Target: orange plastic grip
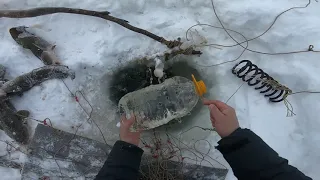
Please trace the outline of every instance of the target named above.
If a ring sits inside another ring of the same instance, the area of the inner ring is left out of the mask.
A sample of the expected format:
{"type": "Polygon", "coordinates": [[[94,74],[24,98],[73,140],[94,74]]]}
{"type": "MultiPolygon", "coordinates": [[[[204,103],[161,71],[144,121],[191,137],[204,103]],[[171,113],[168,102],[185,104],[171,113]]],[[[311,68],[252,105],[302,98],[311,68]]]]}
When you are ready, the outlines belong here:
{"type": "Polygon", "coordinates": [[[192,75],[192,79],[196,89],[197,94],[201,97],[207,92],[207,89],[205,84],[202,80],[198,81],[196,80],[193,74],[192,75]]]}

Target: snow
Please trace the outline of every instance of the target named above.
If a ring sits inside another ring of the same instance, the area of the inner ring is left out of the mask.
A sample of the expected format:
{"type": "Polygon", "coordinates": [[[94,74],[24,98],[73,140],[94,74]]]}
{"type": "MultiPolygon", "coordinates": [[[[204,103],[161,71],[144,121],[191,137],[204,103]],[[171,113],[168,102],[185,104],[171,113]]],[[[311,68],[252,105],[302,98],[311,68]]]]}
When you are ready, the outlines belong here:
{"type": "MultiPolygon", "coordinates": [[[[118,129],[115,127],[119,119],[116,113],[116,108],[107,97],[107,83],[116,67],[134,59],[161,53],[167,50],[165,46],[145,36],[130,31],[116,24],[98,18],[67,14],[56,14],[25,19],[16,19],[0,18],[0,63],[7,68],[7,78],[10,79],[44,65],[31,52],[22,48],[10,37],[9,28],[22,25],[32,27],[32,31],[56,46],[55,51],[62,62],[77,73],[74,81],[64,80],[72,92],[80,90],[94,107],[92,118],[100,127],[110,144],[118,138],[118,129]]],[[[320,143],[320,120],[317,113],[320,109],[319,94],[300,94],[288,96],[297,116],[287,118],[284,103],[273,104],[252,88],[245,84],[227,103],[236,109],[240,125],[245,128],[250,128],[283,157],[288,159],[290,163],[312,178],[320,177],[318,169],[320,143]]],[[[115,16],[127,20],[132,24],[171,40],[181,37],[185,41],[185,32],[191,26],[200,22],[220,26],[213,12],[210,0],[200,1],[172,0],[156,0],[152,1],[142,0],[133,1],[127,0],[110,1],[96,0],[42,0],[1,0],[0,9],[20,9],[50,6],[60,6],[94,10],[109,11],[115,16]]],[[[28,91],[21,97],[15,97],[12,102],[18,110],[23,109],[29,110],[33,118],[42,120],[49,117],[54,127],[69,132],[75,132],[74,126],[82,125],[79,129],[80,135],[102,141],[101,134],[93,123],[86,123],[87,116],[60,80],[50,80],[28,91]]],[[[269,52],[283,52],[307,49],[311,43],[317,50],[320,46],[320,30],[319,12],[320,4],[313,1],[307,9],[295,9],[281,16],[268,33],[256,40],[249,42],[249,47],[255,50],[269,52]]],[[[230,1],[214,0],[218,15],[226,27],[240,32],[249,38],[257,36],[267,29],[279,13],[294,6],[304,6],[309,0],[258,1],[252,0],[230,1]]],[[[294,91],[312,90],[316,91],[320,90],[318,72],[320,67],[319,54],[311,53],[271,56],[245,52],[241,59],[249,59],[274,78],[294,91]]],[[[203,67],[199,65],[211,65],[235,59],[243,49],[239,47],[218,49],[213,47],[202,47],[202,57],[194,57],[189,59],[205,78],[205,82],[212,85],[206,98],[226,101],[243,82],[231,73],[232,63],[219,66],[203,67]]],[[[201,44],[205,42],[229,45],[234,43],[223,30],[203,26],[195,28],[197,32],[193,31],[193,37],[200,36],[194,43],[201,44]]],[[[193,130],[182,136],[185,141],[195,138],[205,138],[214,144],[220,139],[216,134],[193,130]]],[[[197,125],[204,127],[210,127],[208,111],[205,107],[184,129],[197,125]]],[[[0,168],[1,179],[19,179],[19,170],[0,168]]],[[[91,106],[79,95],[80,102],[89,113],[91,106]]],[[[219,161],[227,165],[220,153],[214,151],[213,156],[219,161]]],[[[37,122],[29,121],[32,132],[37,122]]],[[[240,41],[244,40],[239,35],[231,34],[240,41]]],[[[230,170],[227,179],[235,179],[230,170]]],[[[1,132],[0,140],[9,138],[1,132]]],[[[1,142],[1,155],[5,151],[1,142]]]]}

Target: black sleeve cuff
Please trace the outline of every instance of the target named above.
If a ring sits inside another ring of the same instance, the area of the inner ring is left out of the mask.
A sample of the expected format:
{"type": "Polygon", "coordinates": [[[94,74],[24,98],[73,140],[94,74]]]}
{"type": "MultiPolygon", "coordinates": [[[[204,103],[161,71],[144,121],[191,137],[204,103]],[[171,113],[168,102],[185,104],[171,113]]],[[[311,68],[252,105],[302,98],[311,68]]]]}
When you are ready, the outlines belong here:
{"type": "Polygon", "coordinates": [[[219,141],[218,142],[219,145],[216,148],[223,154],[227,154],[238,149],[239,149],[244,146],[250,142],[247,135],[247,129],[241,129],[240,127],[237,129],[232,133],[229,136],[225,137],[219,141]]]}
{"type": "Polygon", "coordinates": [[[115,166],[128,167],[133,169],[134,170],[138,170],[140,165],[141,159],[142,153],[143,155],[143,150],[137,146],[123,141],[118,141],[114,144],[113,148],[110,153],[107,160],[107,164],[110,166],[115,166]]]}

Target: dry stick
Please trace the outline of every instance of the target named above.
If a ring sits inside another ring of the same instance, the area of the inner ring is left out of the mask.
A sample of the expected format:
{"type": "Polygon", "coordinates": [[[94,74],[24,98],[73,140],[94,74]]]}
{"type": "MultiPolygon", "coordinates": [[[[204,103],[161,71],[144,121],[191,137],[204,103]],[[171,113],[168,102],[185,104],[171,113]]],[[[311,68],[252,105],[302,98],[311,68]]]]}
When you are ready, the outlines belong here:
{"type": "MultiPolygon", "coordinates": [[[[37,8],[25,10],[4,10],[0,11],[0,17],[15,18],[26,18],[39,16],[58,13],[63,13],[78,14],[97,17],[116,23],[130,30],[147,36],[161,43],[166,45],[169,48],[173,48],[181,45],[183,43],[177,40],[171,41],[167,40],[150,32],[140,28],[130,25],[128,21],[111,16],[109,12],[107,11],[94,11],[82,9],[67,8],[61,7],[44,7],[42,8],[37,8]]],[[[196,51],[192,50],[191,54],[201,54],[201,52],[200,51],[196,51]]]]}

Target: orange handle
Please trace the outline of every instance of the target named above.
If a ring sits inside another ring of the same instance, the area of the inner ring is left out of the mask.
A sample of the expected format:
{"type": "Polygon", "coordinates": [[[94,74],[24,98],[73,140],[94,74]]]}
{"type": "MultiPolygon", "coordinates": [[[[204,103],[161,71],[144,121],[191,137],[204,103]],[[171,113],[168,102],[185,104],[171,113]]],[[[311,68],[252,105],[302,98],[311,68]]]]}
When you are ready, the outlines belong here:
{"type": "Polygon", "coordinates": [[[192,79],[196,89],[197,94],[201,97],[207,92],[207,89],[205,84],[202,80],[198,81],[196,80],[193,74],[192,75],[192,79]]]}

